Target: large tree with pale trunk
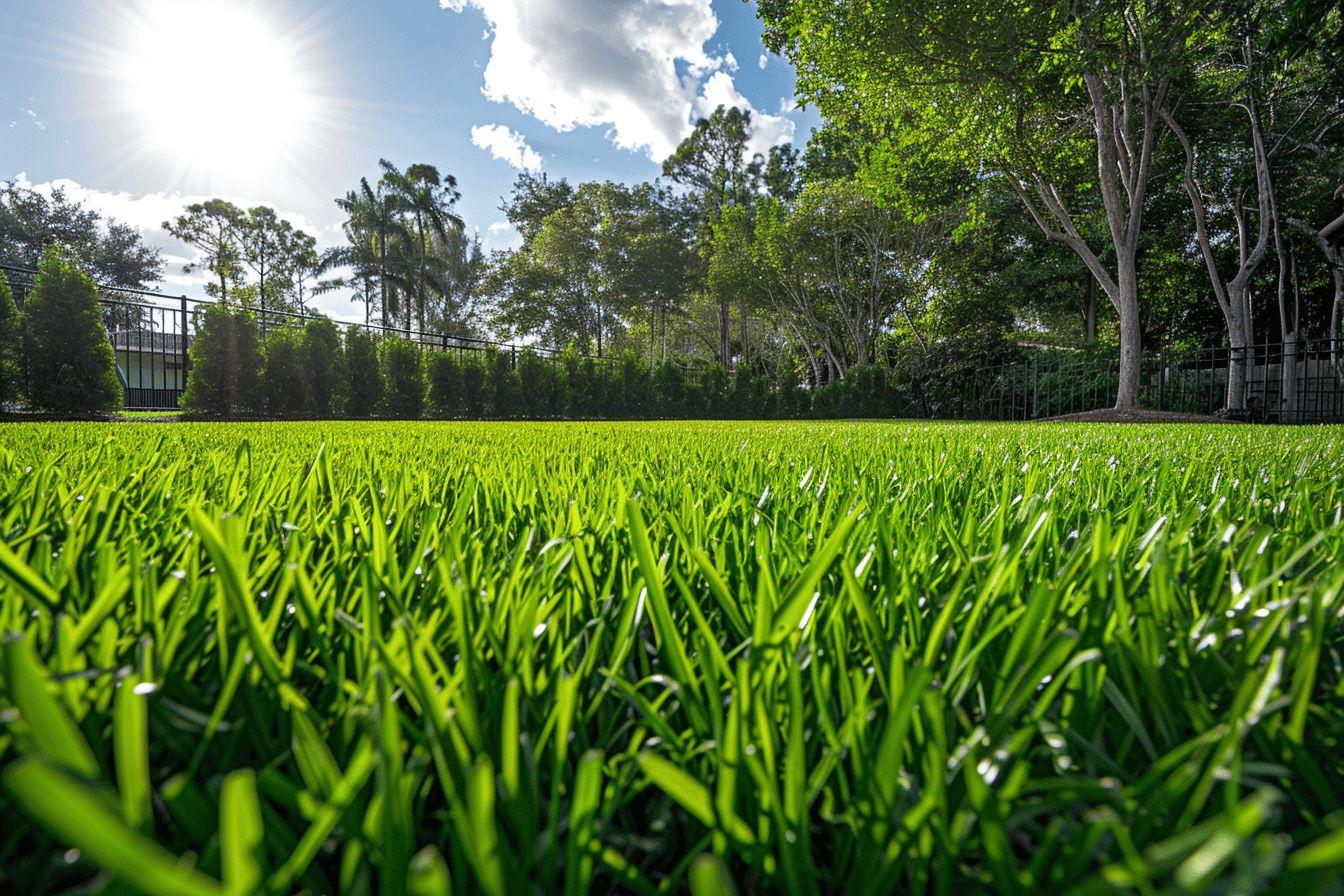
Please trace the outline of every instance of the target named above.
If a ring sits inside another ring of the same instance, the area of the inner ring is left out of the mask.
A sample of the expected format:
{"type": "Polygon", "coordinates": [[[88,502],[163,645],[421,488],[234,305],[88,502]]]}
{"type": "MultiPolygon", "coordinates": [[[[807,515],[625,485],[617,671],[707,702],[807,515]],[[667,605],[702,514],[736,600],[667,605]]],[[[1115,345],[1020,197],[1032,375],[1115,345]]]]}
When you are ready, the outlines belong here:
{"type": "Polygon", "coordinates": [[[1016,195],[1045,234],[1075,252],[1117,311],[1121,359],[1116,408],[1131,409],[1138,406],[1141,363],[1139,264],[1145,206],[1163,125],[1161,112],[1185,70],[1193,37],[1204,18],[1205,4],[1151,0],[929,0],[762,0],[758,7],[770,46],[788,55],[798,67],[800,92],[832,119],[858,122],[886,137],[870,165],[886,189],[899,189],[903,161],[936,154],[996,179],[1016,195]]]}

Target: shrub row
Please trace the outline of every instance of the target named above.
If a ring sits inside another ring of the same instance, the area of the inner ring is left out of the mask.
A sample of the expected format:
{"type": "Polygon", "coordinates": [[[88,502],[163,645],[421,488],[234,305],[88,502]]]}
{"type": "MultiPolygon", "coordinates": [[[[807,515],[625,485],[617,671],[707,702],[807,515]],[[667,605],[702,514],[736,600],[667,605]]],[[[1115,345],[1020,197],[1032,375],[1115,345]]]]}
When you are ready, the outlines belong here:
{"type": "Polygon", "coordinates": [[[525,350],[515,358],[498,350],[422,352],[413,342],[394,336],[377,339],[356,325],[341,332],[333,321],[316,317],[300,329],[277,329],[260,341],[255,319],[244,310],[213,306],[207,309],[191,348],[192,365],[183,407],[190,411],[214,416],[259,415],[284,418],[307,417],[481,419],[582,419],[878,417],[895,415],[898,398],[883,367],[857,368],[846,381],[810,391],[794,383],[774,384],[764,376],[742,367],[730,378],[718,364],[691,372],[669,361],[652,369],[631,354],[603,362],[569,351],[552,358],[525,350]]]}
{"type": "MultiPolygon", "coordinates": [[[[527,350],[515,357],[495,350],[423,353],[414,343],[396,336],[377,339],[356,325],[343,331],[327,318],[312,318],[301,328],[275,328],[263,338],[252,313],[224,304],[204,306],[190,351],[190,372],[182,406],[192,413],[213,416],[487,419],[578,419],[880,417],[895,415],[898,401],[885,367],[857,368],[847,380],[819,389],[804,389],[795,382],[777,383],[744,367],[729,377],[719,364],[690,371],[671,361],[652,369],[631,354],[603,362],[569,351],[551,359],[527,350]]],[[[58,250],[46,254],[21,316],[0,273],[0,405],[22,399],[37,409],[64,414],[91,414],[119,410],[123,398],[113,353],[101,320],[97,286],[58,250]]]]}
{"type": "Polygon", "coordinates": [[[96,285],[56,248],[47,250],[39,264],[39,272],[20,315],[5,276],[0,272],[0,407],[23,399],[34,409],[64,415],[88,415],[119,410],[124,398],[113,351],[102,322],[96,285]]]}

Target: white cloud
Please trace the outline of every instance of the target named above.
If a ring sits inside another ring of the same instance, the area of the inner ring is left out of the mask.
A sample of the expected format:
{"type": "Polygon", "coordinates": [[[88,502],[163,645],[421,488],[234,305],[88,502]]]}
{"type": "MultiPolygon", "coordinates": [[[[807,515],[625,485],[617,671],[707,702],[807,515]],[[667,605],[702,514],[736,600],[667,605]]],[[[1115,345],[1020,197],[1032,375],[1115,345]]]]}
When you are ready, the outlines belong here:
{"type": "MultiPolygon", "coordinates": [[[[608,127],[608,138],[620,148],[647,153],[653,160],[663,160],[692,129],[694,118],[714,108],[710,100],[725,95],[724,81],[739,106],[751,107],[731,83],[738,64],[730,52],[716,57],[704,49],[720,24],[708,0],[439,0],[441,8],[457,12],[473,6],[485,15],[492,39],[490,59],[486,65],[483,92],[491,100],[510,103],[561,133],[580,127],[608,127]]],[[[785,139],[793,130],[777,122],[777,116],[763,115],[763,130],[756,141],[785,139]]]]}
{"type": "Polygon", "coordinates": [[[543,158],[527,142],[523,135],[514,130],[499,124],[473,126],[471,130],[472,143],[495,158],[505,162],[515,169],[531,172],[539,172],[543,167],[543,158]]]}
{"type": "Polygon", "coordinates": [[[764,54],[759,55],[758,65],[759,69],[763,70],[766,69],[768,62],[768,57],[764,54]]]}

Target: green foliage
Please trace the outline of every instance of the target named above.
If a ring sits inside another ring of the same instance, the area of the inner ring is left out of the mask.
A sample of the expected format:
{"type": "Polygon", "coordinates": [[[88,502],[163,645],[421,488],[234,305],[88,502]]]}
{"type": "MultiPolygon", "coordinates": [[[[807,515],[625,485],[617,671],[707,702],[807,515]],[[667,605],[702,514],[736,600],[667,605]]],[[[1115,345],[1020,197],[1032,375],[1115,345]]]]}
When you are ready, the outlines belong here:
{"type": "Polygon", "coordinates": [[[0,614],[9,633],[0,650],[3,889],[19,894],[90,887],[157,894],[385,892],[580,893],[1332,893],[1344,872],[1340,595],[1344,593],[1344,430],[1205,426],[1116,427],[732,422],[638,424],[319,423],[14,427],[0,452],[0,614]]]}
{"type": "Polygon", "coordinates": [[[22,329],[18,311],[6,276],[0,270],[0,407],[19,398],[22,390],[22,329]]]}
{"type": "Polygon", "coordinates": [[[276,328],[268,334],[265,344],[262,389],[264,405],[268,414],[275,417],[296,417],[311,414],[313,409],[311,371],[306,363],[307,355],[304,334],[287,328],[276,328]]]}
{"type": "Polygon", "coordinates": [[[492,348],[486,352],[484,361],[487,380],[486,391],[489,397],[486,407],[486,415],[498,419],[507,419],[518,415],[522,409],[521,385],[510,354],[492,348]]]}
{"type": "Polygon", "coordinates": [[[532,419],[543,419],[559,416],[560,409],[557,403],[557,378],[555,368],[549,359],[541,357],[534,351],[526,350],[518,357],[517,372],[522,415],[532,419]]]}
{"type": "Polygon", "coordinates": [[[103,324],[98,301],[98,288],[60,250],[50,249],[43,255],[35,285],[26,298],[23,319],[23,351],[28,384],[28,401],[41,410],[63,414],[83,414],[113,412],[122,408],[123,395],[112,347],[103,324]]]}
{"type": "Polygon", "coordinates": [[[66,189],[58,182],[38,190],[21,181],[0,181],[0,263],[28,269],[37,268],[47,248],[60,245],[77,264],[97,282],[134,288],[149,289],[162,278],[163,264],[159,250],[146,245],[139,229],[103,215],[68,195],[66,189]]]}
{"type": "Polygon", "coordinates": [[[428,403],[430,417],[442,419],[455,419],[463,414],[465,393],[463,365],[453,353],[445,351],[432,354],[428,359],[428,403]]]}
{"type": "Polygon", "coordinates": [[[330,417],[338,413],[345,406],[344,393],[347,379],[344,354],[341,343],[340,332],[336,324],[328,318],[319,317],[311,319],[305,324],[302,335],[302,359],[304,364],[312,412],[321,417],[330,417]]]}
{"type": "Polygon", "coordinates": [[[385,387],[383,410],[387,416],[398,419],[417,420],[423,413],[427,386],[423,360],[419,348],[412,342],[402,337],[390,336],[383,340],[381,348],[385,387]]]}
{"type": "Polygon", "coordinates": [[[480,353],[473,353],[464,360],[462,367],[463,399],[462,404],[465,415],[472,419],[480,419],[487,415],[487,410],[493,405],[493,384],[487,376],[487,369],[485,365],[485,358],[480,357],[480,353]]]}
{"type": "Polygon", "coordinates": [[[657,415],[664,418],[681,418],[690,415],[691,396],[688,392],[685,374],[680,365],[669,359],[657,365],[652,373],[651,386],[657,415]]]}
{"type": "Polygon", "coordinates": [[[190,368],[182,405],[184,409],[196,413],[219,416],[262,411],[264,406],[260,380],[263,361],[256,320],[250,312],[222,304],[201,306],[197,325],[189,347],[190,368]]]}
{"type": "Polygon", "coordinates": [[[353,325],[347,328],[345,338],[345,415],[355,418],[366,418],[374,415],[380,408],[384,393],[384,381],[377,343],[367,330],[353,325]]]}

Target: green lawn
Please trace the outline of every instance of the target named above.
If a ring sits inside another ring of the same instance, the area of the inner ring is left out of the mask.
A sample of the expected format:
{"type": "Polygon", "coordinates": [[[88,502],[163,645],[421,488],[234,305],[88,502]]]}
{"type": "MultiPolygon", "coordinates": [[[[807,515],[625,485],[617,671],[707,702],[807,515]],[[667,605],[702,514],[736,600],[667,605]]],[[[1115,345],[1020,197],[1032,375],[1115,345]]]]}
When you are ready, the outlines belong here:
{"type": "Polygon", "coordinates": [[[932,892],[1321,892],[1344,871],[1344,429],[829,423],[12,425],[0,429],[0,608],[8,632],[0,688],[0,891],[60,893],[85,883],[115,893],[396,893],[639,892],[932,892]]]}

